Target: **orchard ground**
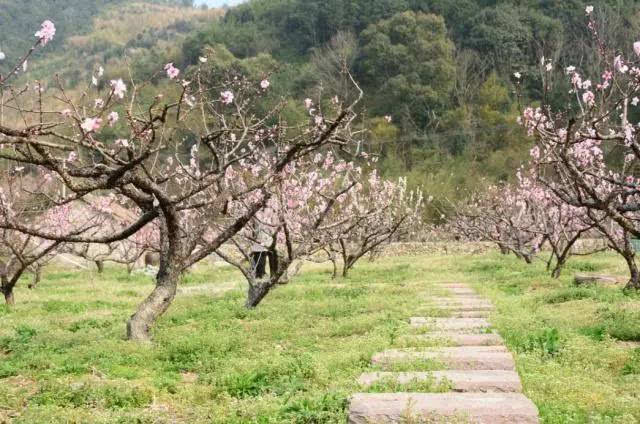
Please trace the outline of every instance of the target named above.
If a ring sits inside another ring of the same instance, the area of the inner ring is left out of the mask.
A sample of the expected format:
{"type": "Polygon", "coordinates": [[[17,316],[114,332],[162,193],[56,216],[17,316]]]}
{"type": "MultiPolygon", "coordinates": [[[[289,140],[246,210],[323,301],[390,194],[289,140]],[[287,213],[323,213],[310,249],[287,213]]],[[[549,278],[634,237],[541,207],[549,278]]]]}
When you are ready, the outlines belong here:
{"type": "MultiPolygon", "coordinates": [[[[152,278],[143,275],[129,276],[122,269],[108,266],[104,274],[51,267],[37,290],[29,291],[23,283],[17,289],[15,310],[0,309],[0,422],[31,423],[345,423],[348,396],[363,389],[355,381],[363,371],[372,370],[370,356],[391,347],[403,346],[401,335],[412,333],[406,319],[419,313],[430,314],[423,295],[440,294],[433,283],[440,281],[466,281],[498,306],[490,319],[513,351],[526,393],[538,406],[543,423],[640,423],[640,294],[624,294],[619,287],[576,288],[570,283],[575,272],[593,272],[624,275],[626,265],[611,253],[573,259],[559,280],[550,279],[541,260],[529,266],[514,258],[491,253],[480,255],[433,255],[387,258],[357,266],[348,279],[330,280],[330,268],[311,264],[288,285],[276,288],[257,309],[249,311],[243,307],[245,291],[241,276],[230,267],[201,267],[186,276],[176,301],[155,328],[152,345],[124,341],[125,321],[152,287],[152,278]]],[[[368,390],[439,390],[443,387],[384,387],[384,383],[368,390]]],[[[425,362],[425,369],[435,369],[438,364],[425,362]]]]}

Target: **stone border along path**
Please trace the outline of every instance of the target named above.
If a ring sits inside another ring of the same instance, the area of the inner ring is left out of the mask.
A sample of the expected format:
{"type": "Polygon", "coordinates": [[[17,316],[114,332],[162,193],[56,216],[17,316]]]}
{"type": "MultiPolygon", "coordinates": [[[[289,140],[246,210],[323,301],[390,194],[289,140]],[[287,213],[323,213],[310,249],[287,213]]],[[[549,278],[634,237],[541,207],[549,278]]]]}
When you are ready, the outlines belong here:
{"type": "Polygon", "coordinates": [[[358,381],[364,389],[376,383],[411,384],[424,383],[424,387],[450,388],[450,393],[355,393],[350,400],[348,423],[353,424],[451,424],[455,423],[486,424],[539,424],[537,407],[523,394],[519,376],[515,370],[515,363],[502,338],[491,329],[491,325],[486,319],[493,307],[489,301],[478,296],[470,286],[460,283],[446,283],[437,286],[450,292],[451,297],[429,297],[430,310],[444,310],[451,317],[409,317],[410,328],[421,330],[421,334],[403,336],[399,340],[438,344],[432,347],[387,350],[373,355],[371,363],[389,371],[363,373],[358,381]],[[401,365],[402,369],[413,368],[416,372],[392,372],[394,365],[401,365]],[[440,371],[417,370],[422,366],[446,368],[440,371]]]}

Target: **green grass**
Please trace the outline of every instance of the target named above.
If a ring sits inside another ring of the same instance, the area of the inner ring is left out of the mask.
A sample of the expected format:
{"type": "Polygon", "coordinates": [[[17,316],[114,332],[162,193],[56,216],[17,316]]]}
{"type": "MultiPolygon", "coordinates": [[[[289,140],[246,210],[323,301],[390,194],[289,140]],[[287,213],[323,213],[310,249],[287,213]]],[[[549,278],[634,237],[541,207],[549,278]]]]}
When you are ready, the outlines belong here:
{"type": "Polygon", "coordinates": [[[361,389],[356,380],[363,371],[370,370],[371,355],[388,348],[409,329],[405,319],[420,306],[420,300],[411,293],[428,289],[431,280],[424,277],[428,267],[403,260],[370,265],[366,263],[348,279],[332,281],[326,268],[311,266],[290,284],[275,289],[257,309],[249,311],[243,307],[244,291],[240,275],[229,267],[202,267],[185,277],[181,293],[154,330],[154,343],[147,346],[124,341],[125,321],[152,287],[152,279],[142,275],[127,276],[123,270],[108,266],[103,276],[93,272],[72,272],[62,269],[51,269],[34,292],[20,286],[16,292],[17,305],[13,311],[0,309],[3,325],[0,334],[0,423],[4,414],[15,415],[15,423],[157,423],[345,423],[348,396],[361,389]],[[227,292],[216,290],[217,286],[234,288],[227,292]]]}
{"type": "MultiPolygon", "coordinates": [[[[407,318],[423,311],[446,315],[426,305],[425,296],[444,294],[432,284],[441,281],[467,281],[498,305],[491,319],[513,351],[526,393],[540,409],[543,423],[630,423],[639,422],[640,352],[622,342],[640,341],[640,297],[615,288],[576,288],[571,285],[572,273],[590,271],[624,275],[624,264],[614,256],[604,254],[573,260],[560,281],[549,278],[541,262],[529,266],[511,257],[491,254],[473,257],[431,256],[384,259],[374,264],[362,262],[348,279],[331,281],[329,267],[309,266],[288,285],[276,288],[255,311],[243,309],[244,289],[240,275],[231,268],[204,266],[187,275],[175,303],[155,327],[153,344],[137,344],[124,341],[124,324],[140,300],[152,289],[152,279],[141,275],[129,276],[118,267],[108,267],[104,275],[51,268],[36,291],[18,287],[15,309],[0,308],[0,423],[10,417],[16,423],[273,423],[328,424],[345,422],[348,398],[354,392],[398,390],[439,391],[447,388],[429,381],[404,385],[385,380],[366,390],[356,382],[362,372],[376,370],[369,364],[372,354],[391,348],[434,345],[408,336],[421,333],[407,326],[407,318]]],[[[399,371],[438,369],[438,364],[430,362],[396,365],[392,368],[399,371]]]]}
{"type": "Polygon", "coordinates": [[[640,341],[640,295],[625,292],[620,287],[575,287],[571,281],[575,272],[593,272],[625,276],[625,265],[618,257],[608,254],[601,254],[573,259],[559,280],[552,279],[545,272],[541,261],[528,266],[511,257],[493,254],[481,257],[469,258],[459,269],[465,273],[464,279],[496,303],[497,309],[491,319],[514,353],[526,394],[538,405],[543,423],[640,423],[640,406],[637,389],[640,385],[640,368],[637,352],[622,341],[640,341]]]}
{"type": "Polygon", "coordinates": [[[365,392],[372,393],[381,393],[410,392],[419,392],[440,393],[449,392],[453,386],[451,382],[445,379],[437,380],[431,376],[429,378],[421,380],[418,379],[414,379],[407,383],[399,383],[396,379],[390,378],[384,378],[374,383],[366,388],[365,392]]]}

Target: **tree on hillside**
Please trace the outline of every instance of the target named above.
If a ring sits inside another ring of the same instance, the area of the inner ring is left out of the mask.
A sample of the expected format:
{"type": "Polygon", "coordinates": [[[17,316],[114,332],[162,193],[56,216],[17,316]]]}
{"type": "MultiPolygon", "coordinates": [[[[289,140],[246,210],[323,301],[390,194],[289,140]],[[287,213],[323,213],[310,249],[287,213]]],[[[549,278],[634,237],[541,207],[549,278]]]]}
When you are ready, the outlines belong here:
{"type": "Polygon", "coordinates": [[[368,27],[362,34],[362,49],[359,73],[367,87],[374,87],[380,96],[374,111],[381,115],[391,114],[402,118],[418,128],[422,129],[435,122],[438,113],[444,109],[449,102],[449,98],[453,83],[451,76],[455,74],[455,66],[453,62],[454,44],[448,39],[444,20],[440,17],[423,13],[403,12],[368,27]],[[390,109],[389,105],[396,105],[396,110],[390,109]]]}
{"type": "Polygon", "coordinates": [[[515,70],[528,69],[535,66],[538,58],[542,56],[549,57],[558,50],[558,44],[562,34],[562,30],[559,22],[545,16],[531,8],[519,8],[513,5],[505,3],[493,8],[488,8],[479,13],[470,23],[468,37],[463,41],[464,45],[490,57],[494,67],[504,75],[508,75],[515,70]]]}

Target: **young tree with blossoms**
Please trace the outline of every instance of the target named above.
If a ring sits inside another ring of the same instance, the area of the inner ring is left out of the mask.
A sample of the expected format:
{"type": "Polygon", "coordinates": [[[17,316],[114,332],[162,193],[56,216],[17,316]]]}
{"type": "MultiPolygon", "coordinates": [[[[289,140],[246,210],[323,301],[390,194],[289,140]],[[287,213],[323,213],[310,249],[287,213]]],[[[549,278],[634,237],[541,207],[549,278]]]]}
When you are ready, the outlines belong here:
{"type": "Polygon", "coordinates": [[[6,230],[0,230],[0,290],[4,296],[6,304],[10,306],[15,305],[14,288],[26,271],[33,274],[33,280],[28,286],[33,289],[40,282],[42,269],[53,258],[60,246],[61,242],[53,242],[36,237],[25,235],[16,231],[6,230]]]}
{"type": "Polygon", "coordinates": [[[537,108],[528,108],[524,111],[522,121],[531,136],[535,137],[538,151],[535,156],[536,178],[566,204],[574,207],[586,209],[586,213],[600,232],[605,235],[611,247],[623,256],[629,267],[630,279],[627,288],[640,289],[640,279],[630,238],[640,238],[640,192],[638,188],[637,168],[640,158],[640,140],[638,132],[638,105],[640,101],[640,41],[616,50],[603,42],[597,29],[599,24],[591,6],[586,9],[589,28],[593,35],[593,49],[600,59],[601,69],[595,75],[583,75],[576,66],[566,67],[566,74],[572,86],[571,95],[564,110],[557,111],[544,104],[537,108]]]}
{"type": "MultiPolygon", "coordinates": [[[[62,241],[54,241],[23,233],[13,230],[0,228],[0,291],[4,296],[7,305],[15,305],[14,288],[26,271],[33,274],[33,281],[28,285],[33,288],[40,282],[42,268],[49,263],[54,256],[63,246],[62,241]]],[[[55,228],[61,235],[68,226],[66,206],[52,207],[45,202],[40,201],[30,194],[35,188],[35,183],[33,179],[21,178],[19,174],[24,171],[23,167],[14,167],[8,171],[0,173],[0,202],[5,204],[9,203],[13,206],[6,212],[13,217],[30,223],[34,228],[44,229],[55,228]]]]}
{"type": "MultiPolygon", "coordinates": [[[[269,187],[270,197],[264,208],[255,215],[247,226],[229,241],[236,253],[235,257],[223,249],[216,251],[223,259],[240,270],[248,282],[248,294],[246,304],[248,308],[255,308],[272,289],[282,282],[293,263],[314,256],[327,246],[336,241],[334,227],[340,227],[350,219],[346,216],[336,217],[335,210],[340,199],[354,188],[362,171],[351,163],[341,160],[337,160],[332,152],[328,151],[290,164],[284,168],[276,184],[269,187]],[[270,255],[270,272],[266,278],[261,278],[256,271],[256,264],[251,257],[253,246],[259,243],[266,243],[264,247],[270,255]]],[[[247,206],[241,203],[230,204],[230,215],[243,215],[247,206]]],[[[244,177],[251,180],[251,173],[244,177]]]]}
{"type": "MultiPolygon", "coordinates": [[[[79,99],[72,98],[59,80],[51,90],[38,93],[36,101],[22,102],[22,97],[31,95],[9,85],[10,79],[4,76],[0,81],[0,89],[17,93],[4,100],[3,111],[12,115],[3,120],[14,124],[0,127],[0,158],[26,166],[37,166],[62,188],[49,198],[53,204],[73,209],[90,198],[104,198],[130,211],[133,217],[108,234],[92,233],[92,229],[76,225],[64,234],[35,226],[10,214],[11,205],[8,200],[0,204],[0,227],[55,242],[109,244],[127,239],[155,221],[160,231],[159,251],[160,261],[155,287],[127,322],[128,339],[149,340],[152,325],[168,309],[176,294],[178,283],[184,271],[211,254],[242,229],[270,199],[270,187],[287,166],[328,145],[348,151],[353,143],[354,104],[346,105],[339,103],[315,112],[312,121],[302,125],[291,125],[282,118],[283,101],[277,102],[264,113],[257,113],[267,93],[262,82],[248,79],[242,75],[213,73],[202,62],[196,69],[180,72],[171,64],[166,65],[167,85],[146,103],[140,96],[140,89],[151,89],[145,82],[113,80],[103,91],[98,84],[79,99]],[[246,206],[244,213],[226,221],[212,234],[209,222],[221,221],[230,202],[242,201],[246,206]],[[237,185],[233,175],[250,169],[254,178],[249,186],[237,185]],[[118,138],[103,132],[106,125],[111,125],[118,138]]],[[[33,49],[46,44],[52,37],[52,29],[44,25],[33,49]]]]}
{"type": "Polygon", "coordinates": [[[411,191],[407,189],[407,182],[404,177],[395,182],[381,178],[376,171],[372,170],[364,174],[354,189],[338,197],[334,215],[332,229],[337,240],[329,246],[330,258],[334,265],[334,278],[336,274],[337,256],[342,260],[342,276],[346,277],[350,271],[361,258],[377,249],[385,243],[394,240],[402,240],[419,231],[422,224],[421,215],[424,204],[423,194],[420,190],[411,191]]]}
{"type": "MultiPolygon", "coordinates": [[[[587,213],[587,209],[566,204],[552,192],[529,175],[524,175],[518,171],[518,184],[517,189],[525,200],[533,221],[533,226],[528,229],[531,233],[541,235],[550,248],[551,254],[547,262],[547,270],[551,271],[552,277],[558,278],[570,257],[576,254],[576,244],[583,236],[590,232],[595,232],[598,224],[591,219],[587,213]]],[[[590,254],[602,249],[595,247],[584,249],[579,255],[590,254]]],[[[537,150],[533,149],[531,154],[535,157],[537,150]]]]}
{"type": "Polygon", "coordinates": [[[528,264],[532,263],[546,241],[546,234],[539,231],[537,217],[530,196],[515,186],[508,185],[490,186],[485,192],[472,195],[468,201],[461,202],[453,207],[453,213],[448,222],[448,226],[454,234],[460,238],[472,241],[492,242],[497,244],[502,253],[511,252],[528,264]]]}
{"type": "MultiPolygon", "coordinates": [[[[93,243],[70,243],[65,245],[63,251],[96,264],[99,273],[103,272],[105,262],[109,262],[124,265],[130,275],[145,253],[157,251],[159,244],[159,230],[155,220],[127,238],[116,242],[103,244],[93,243]]],[[[119,229],[127,222],[134,218],[129,211],[114,203],[110,203],[105,207],[93,204],[87,204],[84,208],[78,207],[73,212],[77,219],[86,217],[103,215],[104,219],[103,223],[92,232],[92,236],[105,236],[119,229]]]]}

